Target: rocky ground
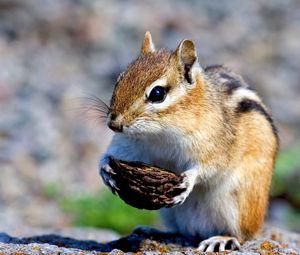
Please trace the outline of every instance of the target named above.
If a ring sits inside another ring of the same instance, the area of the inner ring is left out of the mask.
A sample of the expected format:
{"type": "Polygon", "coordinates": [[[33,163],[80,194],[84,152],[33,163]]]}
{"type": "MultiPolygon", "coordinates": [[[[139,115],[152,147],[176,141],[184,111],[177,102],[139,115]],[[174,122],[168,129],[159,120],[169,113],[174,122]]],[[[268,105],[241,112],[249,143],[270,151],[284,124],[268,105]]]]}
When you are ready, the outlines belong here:
{"type": "MultiPolygon", "coordinates": [[[[53,234],[34,236],[22,238],[13,237],[5,233],[0,233],[0,254],[36,255],[41,254],[46,255],[61,254],[98,254],[102,252],[110,254],[130,254],[134,253],[139,254],[192,254],[202,254],[196,250],[197,243],[180,236],[157,232],[153,234],[149,234],[149,228],[143,228],[143,231],[137,230],[127,237],[105,243],[102,242],[108,238],[108,232],[94,231],[95,232],[81,230],[81,234],[85,233],[81,240],[53,234]],[[88,240],[87,236],[91,234],[98,237],[97,241],[88,240]]],[[[233,251],[219,254],[246,255],[271,255],[275,254],[290,255],[295,255],[300,254],[300,235],[269,227],[263,234],[264,238],[260,238],[256,240],[246,242],[242,246],[240,251],[233,251]]],[[[112,239],[112,232],[110,237],[112,239]]]]}

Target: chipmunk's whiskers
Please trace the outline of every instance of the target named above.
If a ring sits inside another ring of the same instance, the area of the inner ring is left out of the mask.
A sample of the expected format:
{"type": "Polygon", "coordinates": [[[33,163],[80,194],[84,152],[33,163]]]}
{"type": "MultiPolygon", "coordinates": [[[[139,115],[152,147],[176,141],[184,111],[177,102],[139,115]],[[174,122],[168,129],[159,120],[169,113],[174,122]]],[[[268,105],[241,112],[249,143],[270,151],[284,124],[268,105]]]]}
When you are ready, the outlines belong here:
{"type": "Polygon", "coordinates": [[[110,111],[110,107],[102,100],[96,96],[94,95],[88,95],[88,96],[81,98],[81,105],[80,110],[81,108],[81,114],[88,119],[97,120],[95,121],[101,120],[101,122],[105,122],[110,111]]]}

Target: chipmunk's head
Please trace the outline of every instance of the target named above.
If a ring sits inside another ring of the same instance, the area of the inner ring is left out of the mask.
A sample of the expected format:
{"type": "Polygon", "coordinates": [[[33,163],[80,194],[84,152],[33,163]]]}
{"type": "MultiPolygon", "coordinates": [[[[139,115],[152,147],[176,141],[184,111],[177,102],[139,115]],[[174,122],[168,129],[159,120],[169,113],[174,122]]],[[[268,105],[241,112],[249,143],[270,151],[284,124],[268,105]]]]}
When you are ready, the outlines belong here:
{"type": "Polygon", "coordinates": [[[196,88],[200,89],[203,84],[202,77],[202,70],[198,63],[196,49],[194,43],[189,40],[183,40],[174,53],[167,50],[155,50],[150,33],[146,32],[142,46],[140,56],[132,63],[127,68],[119,77],[117,81],[111,101],[110,112],[108,116],[108,125],[112,130],[126,134],[133,135],[156,134],[167,130],[173,126],[180,126],[179,122],[183,123],[193,116],[185,112],[191,113],[190,108],[194,103],[189,93],[196,88]]]}

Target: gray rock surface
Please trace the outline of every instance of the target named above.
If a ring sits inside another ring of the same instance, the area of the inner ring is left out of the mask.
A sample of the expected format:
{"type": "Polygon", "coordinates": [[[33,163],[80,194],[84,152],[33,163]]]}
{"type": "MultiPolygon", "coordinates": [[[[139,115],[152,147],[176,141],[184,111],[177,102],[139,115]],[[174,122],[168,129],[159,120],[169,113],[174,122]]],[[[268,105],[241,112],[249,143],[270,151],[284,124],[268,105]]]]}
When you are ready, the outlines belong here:
{"type": "Polygon", "coordinates": [[[18,226],[19,227],[1,227],[0,232],[2,233],[6,233],[16,238],[28,238],[34,236],[50,235],[63,236],[72,236],[72,238],[80,240],[96,240],[99,242],[104,243],[112,241],[120,238],[120,235],[112,230],[104,229],[98,230],[100,229],[90,228],[77,227],[58,229],[52,229],[34,228],[22,225],[22,227],[18,226]]]}
{"type": "MultiPolygon", "coordinates": [[[[113,254],[133,253],[144,254],[201,254],[196,250],[197,243],[178,235],[165,233],[145,227],[136,229],[131,235],[106,243],[101,243],[97,241],[85,240],[80,240],[53,234],[28,237],[21,238],[13,237],[5,233],[0,233],[0,254],[16,254],[20,255],[27,254],[31,255],[42,254],[46,255],[55,254],[82,254],[98,254],[102,252],[113,254]]],[[[226,254],[239,255],[251,255],[266,254],[264,255],[280,254],[284,255],[286,254],[295,255],[300,254],[300,235],[277,229],[268,227],[263,233],[264,237],[256,240],[249,241],[243,244],[240,251],[236,251],[226,252],[226,254]]],[[[89,231],[86,231],[86,235],[88,236],[89,231]]]]}

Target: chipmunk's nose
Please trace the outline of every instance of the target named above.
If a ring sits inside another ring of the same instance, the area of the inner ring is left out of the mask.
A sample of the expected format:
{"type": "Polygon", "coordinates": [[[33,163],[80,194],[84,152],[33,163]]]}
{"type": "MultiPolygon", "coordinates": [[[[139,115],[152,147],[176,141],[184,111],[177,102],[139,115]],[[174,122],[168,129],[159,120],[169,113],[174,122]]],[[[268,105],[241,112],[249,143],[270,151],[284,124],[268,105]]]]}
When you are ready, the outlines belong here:
{"type": "Polygon", "coordinates": [[[123,130],[123,125],[119,122],[121,121],[117,121],[117,116],[115,114],[111,114],[110,119],[108,123],[108,127],[112,130],[116,132],[122,132],[123,130]]]}
{"type": "Polygon", "coordinates": [[[108,123],[108,127],[112,130],[116,132],[122,132],[123,130],[123,125],[115,123],[116,122],[111,121],[108,123]]]}

